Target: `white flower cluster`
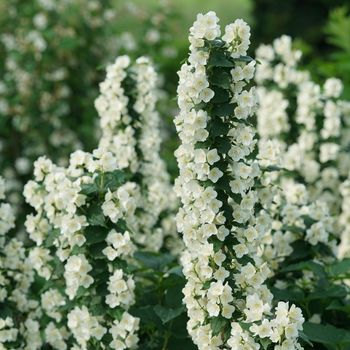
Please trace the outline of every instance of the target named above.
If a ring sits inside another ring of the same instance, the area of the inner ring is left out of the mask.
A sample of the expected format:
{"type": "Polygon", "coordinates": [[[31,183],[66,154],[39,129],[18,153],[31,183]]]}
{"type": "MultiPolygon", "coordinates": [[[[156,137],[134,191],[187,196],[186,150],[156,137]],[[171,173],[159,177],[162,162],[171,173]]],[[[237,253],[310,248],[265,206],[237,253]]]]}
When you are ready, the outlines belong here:
{"type": "Polygon", "coordinates": [[[66,305],[66,301],[65,299],[60,292],[56,289],[50,288],[50,289],[41,294],[40,299],[41,297],[41,305],[45,313],[50,317],[54,319],[59,323],[60,322],[62,318],[62,314],[58,311],[58,307],[65,305],[66,305]]]}
{"type": "Polygon", "coordinates": [[[187,329],[195,344],[201,349],[218,349],[228,345],[233,349],[239,348],[260,349],[259,338],[253,336],[264,332],[258,328],[261,322],[267,325],[265,337],[285,348],[291,344],[296,348],[301,348],[296,341],[303,319],[300,310],[293,305],[289,310],[287,304],[276,309],[276,316],[270,323],[272,306],[272,295],[263,283],[270,272],[267,264],[256,258],[258,247],[270,226],[271,218],[263,212],[257,214],[255,207],[259,199],[259,191],[253,188],[261,173],[258,162],[246,160],[254,149],[256,142],[254,138],[255,129],[245,120],[254,114],[257,108],[258,97],[253,87],[248,91],[244,89],[254,73],[254,64],[234,60],[238,55],[227,55],[234,65],[230,72],[227,100],[231,112],[213,113],[217,105],[211,102],[215,88],[208,68],[212,53],[210,49],[215,38],[215,48],[223,47],[225,51],[245,53],[246,48],[240,48],[241,42],[249,39],[249,28],[241,19],[227,27],[225,36],[219,40],[220,31],[217,24],[218,19],[213,11],[205,15],[199,15],[191,30],[190,41],[190,56],[179,72],[178,103],[181,111],[174,121],[182,143],[175,153],[178,162],[180,174],[175,181],[175,191],[182,201],[182,205],[176,217],[177,229],[182,232],[186,248],[181,259],[187,283],[183,291],[189,318],[187,329]],[[223,329],[213,331],[212,325],[218,319],[231,329],[230,334],[224,336],[223,329]],[[249,332],[242,329],[237,322],[256,323],[249,332]],[[205,109],[207,102],[213,110],[205,109]],[[235,42],[236,35],[242,38],[235,42]],[[293,314],[295,318],[287,316],[293,314]]]}
{"type": "Polygon", "coordinates": [[[68,313],[68,320],[67,324],[69,328],[73,334],[79,345],[81,346],[82,350],[87,350],[87,341],[92,337],[101,340],[103,336],[107,331],[107,328],[101,326],[102,320],[98,320],[98,317],[91,315],[87,307],[84,305],[80,308],[76,305],[73,310],[68,313]]]}
{"type": "MultiPolygon", "coordinates": [[[[132,256],[135,250],[135,246],[132,241],[130,235],[128,231],[123,232],[118,232],[113,228],[108,234],[106,238],[107,247],[102,250],[102,253],[109,259],[107,260],[113,261],[116,257],[120,257],[126,259],[131,256],[132,256]]],[[[109,215],[104,214],[107,216],[109,215]]]]}
{"type": "Polygon", "coordinates": [[[258,85],[262,85],[266,80],[271,81],[278,85],[282,89],[287,87],[290,84],[299,84],[309,79],[309,73],[306,71],[299,71],[295,69],[302,55],[301,50],[293,50],[291,44],[291,37],[284,35],[274,40],[272,45],[267,45],[263,44],[259,46],[256,52],[256,57],[262,65],[258,65],[254,79],[258,85]]]}
{"type": "MultiPolygon", "coordinates": [[[[25,188],[24,192],[26,199],[37,211],[37,215],[29,215],[25,224],[32,238],[38,245],[30,250],[29,257],[37,273],[47,279],[63,278],[65,285],[65,292],[69,299],[74,300],[80,287],[87,289],[94,288],[95,278],[91,276],[92,270],[90,258],[82,250],[78,253],[71,254],[75,247],[83,248],[86,243],[85,230],[89,225],[89,209],[92,204],[85,203],[87,196],[80,193],[84,185],[92,185],[100,171],[102,180],[104,173],[114,170],[116,165],[115,156],[110,152],[103,153],[100,148],[91,153],[79,151],[72,154],[68,168],[58,167],[46,158],[39,158],[35,165],[35,180],[29,181],[25,188]],[[52,262],[57,257],[64,265],[64,271],[61,276],[53,275],[54,267],[52,262]],[[53,254],[44,246],[49,238],[52,240],[53,254]],[[55,234],[55,239],[50,238],[50,234],[55,234]]],[[[58,309],[66,303],[66,299],[55,289],[50,289],[42,295],[41,306],[44,312],[55,321],[49,323],[45,331],[45,338],[48,343],[59,348],[66,349],[66,342],[68,338],[66,328],[61,326],[65,316],[58,309]]],[[[131,194],[130,183],[126,183],[113,192],[108,191],[100,204],[100,209],[105,219],[111,219],[112,223],[117,223],[119,219],[128,217],[130,221],[136,208],[135,200],[131,194]]],[[[90,312],[87,308],[81,311],[77,310],[69,312],[67,327],[73,334],[77,342],[84,348],[86,341],[93,337],[99,341],[110,325],[101,318],[91,317],[87,320],[88,324],[79,322],[73,327],[76,318],[84,317],[90,312]],[[85,332],[87,325],[90,332],[85,332]]],[[[105,239],[107,247],[102,252],[110,262],[118,257],[124,259],[130,259],[136,249],[128,231],[111,229],[105,239]]],[[[118,294],[115,288],[110,287],[110,294],[106,298],[106,303],[111,307],[118,305],[125,309],[134,303],[133,282],[132,277],[126,276],[128,288],[118,294]]],[[[113,277],[114,272],[113,268],[106,263],[106,267],[113,277]]]]}
{"type": "Polygon", "coordinates": [[[124,312],[122,317],[120,321],[119,320],[115,320],[112,327],[110,328],[109,333],[112,335],[113,339],[109,345],[113,349],[119,350],[120,349],[137,349],[138,337],[135,333],[139,328],[139,319],[134,317],[127,312],[124,312]]]}
{"type": "MultiPolygon", "coordinates": [[[[15,217],[10,205],[11,204],[2,202],[0,205],[0,237],[5,235],[9,230],[15,227],[15,217]]],[[[0,199],[5,199],[5,182],[4,178],[0,176],[0,199]]]]}
{"type": "MultiPolygon", "coordinates": [[[[148,250],[157,251],[163,246],[164,234],[161,226],[157,226],[160,214],[165,211],[174,211],[177,202],[170,185],[170,178],[164,162],[159,155],[161,139],[159,129],[159,116],[155,109],[157,98],[157,75],[149,59],[145,57],[141,57],[136,60],[135,64],[131,64],[130,57],[125,55],[117,58],[114,63],[107,66],[107,73],[105,81],[100,84],[100,95],[95,101],[95,106],[99,114],[102,134],[99,147],[111,152],[116,155],[117,168],[129,171],[136,176],[130,180],[134,181],[133,196],[136,201],[138,221],[134,215],[131,220],[127,220],[128,225],[133,232],[138,243],[143,244],[148,250]]],[[[180,242],[173,231],[173,251],[179,250],[180,242]]]]}
{"type": "MultiPolygon", "coordinates": [[[[341,188],[345,188],[346,184],[342,185],[348,175],[350,168],[350,163],[346,154],[346,150],[350,143],[349,130],[349,102],[339,98],[343,88],[341,81],[335,78],[328,78],[322,87],[313,82],[308,72],[299,70],[297,66],[301,57],[301,51],[293,50],[291,38],[287,36],[283,36],[274,41],[272,45],[262,45],[256,50],[257,58],[262,64],[257,67],[256,81],[259,85],[257,89],[261,102],[257,112],[258,130],[262,142],[273,140],[279,147],[283,161],[281,166],[298,173],[306,185],[311,201],[320,200],[327,203],[332,214],[340,216],[340,220],[334,220],[332,232],[339,235],[342,233],[342,240],[347,241],[349,212],[343,204],[346,198],[342,198],[341,188]]],[[[284,182],[280,179],[283,190],[288,194],[288,189],[283,187],[284,182]]]]}
{"type": "MultiPolygon", "coordinates": [[[[38,308],[39,304],[37,300],[33,299],[31,293],[31,288],[34,281],[34,271],[31,262],[26,253],[26,250],[23,243],[16,238],[11,238],[7,235],[9,230],[14,227],[14,216],[11,206],[7,203],[2,202],[0,206],[1,231],[0,242],[0,300],[2,307],[2,317],[0,320],[0,349],[8,349],[8,343],[15,342],[20,339],[23,345],[27,349],[39,349],[43,343],[38,332],[39,326],[38,318],[42,315],[38,308]]],[[[5,187],[5,180],[0,176],[0,199],[4,201],[5,197],[4,191],[5,187]]]]}
{"type": "MultiPolygon", "coordinates": [[[[336,240],[330,240],[329,236],[333,229],[334,218],[330,214],[329,209],[326,203],[319,200],[312,202],[309,201],[309,196],[305,185],[301,184],[296,184],[292,181],[284,181],[283,187],[285,190],[278,193],[273,199],[278,203],[272,206],[272,212],[278,213],[274,218],[272,224],[272,230],[265,233],[263,256],[264,260],[268,262],[273,271],[277,270],[281,262],[293,253],[292,243],[300,239],[304,240],[312,245],[316,245],[320,242],[329,247],[336,256],[337,252],[337,247],[336,240]],[[312,222],[308,228],[303,219],[305,216],[309,217],[312,222]]],[[[320,256],[317,258],[322,261],[324,257],[320,256]]]]}
{"type": "Polygon", "coordinates": [[[109,278],[108,287],[108,291],[111,293],[106,295],[106,302],[111,308],[115,308],[115,307],[120,305],[126,310],[128,310],[130,306],[135,303],[135,297],[134,293],[135,283],[132,277],[130,276],[125,280],[122,270],[115,270],[113,274],[109,278]]]}
{"type": "Polygon", "coordinates": [[[89,263],[84,254],[79,254],[75,255],[69,257],[66,263],[64,277],[66,281],[66,287],[65,291],[68,296],[70,300],[74,299],[79,287],[82,286],[87,289],[95,280],[87,273],[92,270],[92,266],[89,263]]]}
{"type": "Polygon", "coordinates": [[[58,328],[54,323],[55,322],[49,322],[46,327],[44,333],[46,342],[51,345],[54,349],[62,350],[66,350],[68,348],[66,342],[70,336],[71,335],[67,330],[65,326],[62,326],[58,328]]]}

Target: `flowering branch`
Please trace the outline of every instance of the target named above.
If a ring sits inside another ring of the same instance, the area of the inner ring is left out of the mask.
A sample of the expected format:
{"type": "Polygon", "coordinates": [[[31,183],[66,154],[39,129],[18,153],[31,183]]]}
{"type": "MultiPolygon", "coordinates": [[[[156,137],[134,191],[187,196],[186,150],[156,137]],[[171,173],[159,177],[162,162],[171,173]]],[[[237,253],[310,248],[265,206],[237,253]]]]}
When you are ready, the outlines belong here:
{"type": "Polygon", "coordinates": [[[225,34],[220,38],[218,19],[213,11],[205,15],[199,14],[190,31],[190,54],[187,63],[183,64],[179,73],[178,102],[181,111],[174,121],[182,143],[175,153],[179,164],[180,174],[175,183],[175,191],[183,203],[176,218],[178,228],[183,234],[186,249],[182,257],[183,270],[187,280],[184,301],[188,310],[189,320],[187,328],[195,344],[201,349],[237,348],[241,346],[257,349],[263,344],[275,343],[285,347],[292,346],[299,347],[297,340],[303,319],[299,308],[280,302],[272,318],[272,295],[264,283],[271,270],[257,256],[257,249],[270,225],[270,220],[259,197],[264,188],[259,179],[262,173],[253,156],[256,142],[254,138],[255,130],[248,120],[257,110],[258,97],[254,88],[246,89],[255,69],[255,61],[246,55],[250,37],[249,28],[245,22],[238,20],[225,28],[225,34]]]}

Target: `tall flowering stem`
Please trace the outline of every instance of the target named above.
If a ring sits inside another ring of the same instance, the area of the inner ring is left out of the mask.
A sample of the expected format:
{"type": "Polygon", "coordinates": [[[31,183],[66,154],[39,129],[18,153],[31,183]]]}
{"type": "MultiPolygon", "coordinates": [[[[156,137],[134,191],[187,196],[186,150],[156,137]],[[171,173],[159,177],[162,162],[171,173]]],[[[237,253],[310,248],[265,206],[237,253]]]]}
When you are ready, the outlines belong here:
{"type": "Polygon", "coordinates": [[[300,183],[305,184],[311,201],[320,200],[326,202],[332,215],[337,216],[333,225],[333,233],[341,237],[338,256],[341,258],[349,254],[349,237],[348,180],[349,169],[348,152],[350,142],[349,123],[349,102],[340,98],[343,88],[341,80],[334,78],[327,79],[323,85],[316,84],[312,79],[308,70],[300,70],[302,52],[294,49],[291,37],[284,35],[273,41],[272,45],[260,45],[256,52],[256,58],[262,63],[258,67],[254,78],[257,84],[257,91],[261,99],[260,105],[257,111],[257,125],[261,144],[273,141],[279,145],[283,161],[281,165],[292,172],[293,176],[288,176],[284,173],[278,174],[278,181],[287,196],[295,196],[294,189],[300,187],[300,183]]]}
{"type": "Polygon", "coordinates": [[[249,44],[250,30],[247,24],[240,19],[225,27],[225,33],[222,38],[216,13],[210,12],[205,15],[199,14],[190,31],[190,54],[187,62],[183,64],[179,72],[178,103],[180,112],[174,121],[182,143],[176,151],[180,174],[175,183],[175,191],[183,203],[176,218],[178,230],[182,232],[186,248],[181,260],[187,283],[183,291],[189,318],[187,329],[195,344],[201,349],[243,348],[259,349],[262,343],[266,346],[273,342],[276,348],[299,348],[297,341],[298,331],[302,329],[303,318],[299,309],[282,302],[277,305],[275,316],[272,315],[272,295],[264,283],[271,270],[256,255],[265,233],[270,227],[271,219],[263,209],[269,205],[266,200],[266,187],[259,182],[262,171],[254,158],[255,130],[248,118],[254,115],[257,108],[258,98],[254,87],[247,89],[247,85],[254,74],[255,61],[246,55],[249,44]]]}
{"type": "Polygon", "coordinates": [[[177,201],[171,188],[170,179],[165,163],[159,155],[161,142],[161,137],[159,129],[160,119],[155,107],[157,102],[157,84],[158,76],[150,60],[145,57],[139,57],[133,65],[128,55],[118,57],[114,63],[107,66],[107,75],[105,81],[100,84],[100,95],[95,101],[95,106],[100,116],[101,138],[99,144],[100,148],[110,151],[115,155],[118,168],[123,170],[130,175],[130,181],[134,182],[134,196],[136,200],[136,215],[127,223],[133,231],[137,242],[149,250],[158,251],[166,244],[172,251],[178,252],[181,245],[174,226],[169,229],[169,225],[173,220],[173,214],[177,208],[177,201]]]}
{"type": "Polygon", "coordinates": [[[24,244],[16,238],[10,238],[9,234],[9,230],[15,227],[15,218],[11,204],[5,202],[5,180],[0,175],[0,284],[0,349],[18,348],[19,344],[23,348],[37,348],[41,347],[43,343],[39,333],[40,324],[39,321],[41,315],[38,311],[39,302],[37,296],[33,295],[32,285],[34,281],[35,272],[29,258],[28,258],[24,244]]]}

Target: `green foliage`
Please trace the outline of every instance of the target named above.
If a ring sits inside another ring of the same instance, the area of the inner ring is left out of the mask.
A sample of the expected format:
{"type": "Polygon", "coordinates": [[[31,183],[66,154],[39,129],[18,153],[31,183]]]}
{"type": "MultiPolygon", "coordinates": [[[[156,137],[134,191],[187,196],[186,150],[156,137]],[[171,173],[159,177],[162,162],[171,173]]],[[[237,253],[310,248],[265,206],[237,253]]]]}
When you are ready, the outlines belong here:
{"type": "Polygon", "coordinates": [[[307,322],[305,322],[303,327],[305,332],[310,340],[314,342],[324,344],[329,346],[328,349],[340,350],[343,349],[348,349],[347,345],[350,345],[350,331],[344,330],[346,329],[337,328],[329,324],[324,325],[307,322]]]}
{"type": "Polygon", "coordinates": [[[190,340],[186,329],[187,317],[185,307],[182,301],[183,296],[182,291],[186,281],[181,271],[182,269],[175,260],[176,257],[169,254],[163,254],[141,251],[137,251],[134,256],[140,263],[140,266],[135,267],[135,276],[141,276],[137,285],[138,294],[136,298],[137,302],[130,310],[131,314],[140,318],[141,326],[139,349],[157,348],[162,349],[172,349],[176,344],[176,349],[196,349],[190,340]]]}
{"type": "Polygon", "coordinates": [[[350,31],[350,18],[348,15],[349,12],[347,7],[343,6],[335,9],[330,12],[328,20],[324,28],[324,32],[327,36],[326,39],[329,43],[344,51],[349,54],[350,52],[350,39],[349,35],[350,31]]]}

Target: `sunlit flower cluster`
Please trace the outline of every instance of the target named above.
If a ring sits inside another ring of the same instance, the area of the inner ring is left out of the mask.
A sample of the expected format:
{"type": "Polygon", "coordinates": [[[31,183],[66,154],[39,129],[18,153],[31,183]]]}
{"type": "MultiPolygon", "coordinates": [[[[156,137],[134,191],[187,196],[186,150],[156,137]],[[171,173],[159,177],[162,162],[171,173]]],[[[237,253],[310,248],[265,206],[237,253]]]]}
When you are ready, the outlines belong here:
{"type": "MultiPolygon", "coordinates": [[[[283,185],[284,191],[278,191],[274,198],[276,202],[272,207],[272,211],[276,213],[272,223],[272,230],[265,232],[263,256],[264,260],[268,262],[272,271],[278,271],[279,265],[287,257],[293,253],[293,243],[298,240],[307,242],[312,246],[322,243],[326,246],[336,255],[337,253],[337,243],[335,239],[330,239],[330,235],[333,231],[334,218],[330,214],[329,209],[326,203],[319,200],[310,203],[307,190],[304,184],[296,184],[292,181],[285,181],[283,185]],[[307,217],[309,221],[307,227],[304,218],[307,217]]],[[[319,260],[325,259],[321,254],[319,260]]]]}
{"type": "MultiPolygon", "coordinates": [[[[28,348],[39,349],[43,343],[38,330],[40,326],[38,320],[42,314],[38,308],[40,302],[31,295],[31,288],[34,281],[34,270],[23,243],[16,238],[10,238],[9,233],[10,229],[14,227],[14,215],[11,207],[8,203],[2,202],[0,206],[2,228],[0,240],[0,300],[2,313],[0,321],[0,340],[1,348],[6,349],[7,343],[10,344],[20,339],[23,345],[28,348]]],[[[0,186],[1,200],[5,200],[4,190],[5,186],[5,180],[0,176],[0,186]]]]}
{"type": "MultiPolygon", "coordinates": [[[[177,202],[170,185],[170,179],[164,162],[159,155],[161,139],[159,129],[159,116],[155,109],[157,98],[156,88],[157,80],[157,75],[149,59],[145,57],[139,57],[133,65],[129,56],[124,55],[117,58],[115,62],[107,66],[107,73],[105,81],[100,84],[100,95],[95,101],[95,106],[99,114],[102,136],[99,144],[100,148],[110,151],[116,155],[117,168],[131,172],[133,176],[130,180],[135,182],[132,191],[136,201],[137,221],[133,215],[131,220],[126,221],[132,230],[138,243],[142,244],[149,250],[158,251],[164,244],[164,233],[162,227],[158,222],[161,213],[174,211],[177,202]]],[[[166,235],[172,235],[173,252],[179,249],[179,241],[176,237],[175,232],[170,230],[166,235]]]]}
{"type": "MultiPolygon", "coordinates": [[[[183,203],[176,217],[177,229],[182,232],[186,248],[181,259],[187,283],[183,291],[189,318],[187,329],[198,349],[219,349],[229,345],[232,349],[241,348],[260,349],[260,338],[268,337],[276,346],[300,348],[297,339],[303,320],[300,310],[293,305],[289,308],[288,304],[279,305],[274,318],[272,315],[272,295],[264,283],[270,272],[269,266],[257,257],[258,248],[271,224],[271,219],[265,211],[256,208],[268,208],[273,197],[273,190],[264,191],[264,186],[254,187],[260,180],[262,173],[257,161],[247,159],[256,146],[255,129],[246,119],[254,114],[257,108],[258,98],[254,87],[248,91],[245,87],[254,74],[255,62],[248,59],[244,60],[233,52],[244,54],[247,47],[240,48],[241,42],[249,43],[249,28],[241,19],[226,27],[226,33],[221,40],[218,19],[213,11],[205,15],[199,15],[190,32],[190,56],[179,72],[178,103],[181,112],[175,119],[175,124],[182,143],[175,153],[181,174],[175,181],[175,191],[183,203]],[[249,331],[242,329],[238,322],[252,324],[249,331]],[[216,322],[220,322],[219,330],[215,326],[216,322]],[[226,109],[220,110],[224,104],[226,109]],[[236,36],[241,39],[235,41],[236,36]]],[[[274,162],[278,157],[278,149],[271,144],[260,157],[267,162],[274,162]]]]}
{"type": "Polygon", "coordinates": [[[92,114],[87,110],[91,107],[85,103],[85,93],[94,94],[96,83],[102,73],[95,69],[101,60],[110,54],[109,48],[103,41],[107,26],[111,24],[117,12],[109,4],[91,0],[84,5],[79,1],[32,1],[29,6],[18,6],[17,0],[10,0],[0,5],[0,24],[2,29],[0,37],[0,49],[2,53],[0,60],[0,117],[9,126],[1,130],[1,149],[0,162],[3,176],[7,179],[7,190],[11,195],[11,201],[20,214],[24,209],[21,193],[24,185],[23,176],[29,175],[32,170],[32,164],[40,155],[45,154],[61,164],[67,164],[69,153],[86,145],[90,147],[93,137],[92,114]],[[87,138],[79,127],[83,120],[92,124],[87,138]],[[83,39],[81,35],[88,31],[93,35],[83,39]],[[11,151],[16,147],[16,152],[11,151]]]}
{"type": "MultiPolygon", "coordinates": [[[[89,193],[83,194],[85,186],[91,185],[100,176],[99,186],[104,186],[103,181],[105,176],[116,169],[116,158],[114,154],[99,148],[90,153],[78,151],[71,154],[69,168],[58,167],[46,158],[40,157],[34,166],[35,180],[30,180],[26,186],[24,192],[27,202],[35,208],[37,213],[28,216],[25,224],[31,237],[37,245],[29,251],[29,259],[38,274],[48,280],[64,281],[64,296],[54,287],[42,294],[42,310],[52,319],[45,331],[46,341],[51,344],[66,344],[67,332],[71,332],[82,349],[86,348],[86,342],[93,338],[99,342],[111,325],[102,318],[91,316],[87,307],[64,311],[59,309],[67,303],[67,299],[76,300],[81,290],[92,291],[98,286],[98,276],[93,272],[94,259],[85,249],[90,244],[85,231],[92,225],[91,229],[94,230],[107,219],[116,224],[118,220],[132,217],[136,208],[135,201],[131,194],[129,183],[122,184],[114,191],[107,190],[99,204],[87,203],[89,193]],[[63,264],[62,272],[57,272],[57,263],[63,264]],[[94,215],[100,215],[100,221],[94,221],[94,215]],[[66,320],[66,328],[62,328],[62,322],[66,320]]],[[[117,259],[131,259],[135,248],[128,231],[120,229],[110,229],[104,238],[97,240],[106,242],[104,248],[100,253],[106,260],[105,270],[110,273],[109,294],[105,296],[106,304],[112,308],[119,306],[126,311],[134,302],[134,284],[131,276],[125,276],[123,271],[107,264],[117,259]],[[122,283],[126,283],[127,289],[123,288],[122,283]],[[119,279],[114,276],[118,273],[119,279]]]]}
{"type": "Polygon", "coordinates": [[[87,341],[92,337],[101,340],[102,336],[107,332],[107,329],[101,325],[97,317],[91,315],[87,307],[84,305],[80,308],[76,305],[68,314],[68,321],[67,325],[72,332],[76,340],[83,350],[87,349],[87,341]]]}
{"type": "MultiPolygon", "coordinates": [[[[257,73],[255,77],[261,102],[257,112],[258,130],[262,142],[268,142],[272,140],[279,145],[282,161],[280,165],[285,168],[298,174],[299,180],[306,185],[310,201],[320,200],[328,204],[331,215],[340,215],[341,219],[334,220],[332,232],[338,235],[342,234],[342,240],[347,241],[349,212],[342,203],[346,200],[340,190],[345,188],[346,184],[341,185],[347,178],[350,167],[346,151],[349,144],[349,102],[339,98],[343,88],[342,83],[339,79],[333,78],[327,79],[323,86],[314,83],[306,70],[302,71],[297,67],[301,57],[301,52],[293,49],[291,37],[283,36],[274,41],[272,45],[262,45],[256,50],[257,58],[262,64],[257,67],[257,73]]],[[[287,194],[289,189],[284,187],[283,174],[280,174],[280,184],[287,194]]],[[[341,256],[345,253],[345,249],[339,249],[341,256]]]]}

